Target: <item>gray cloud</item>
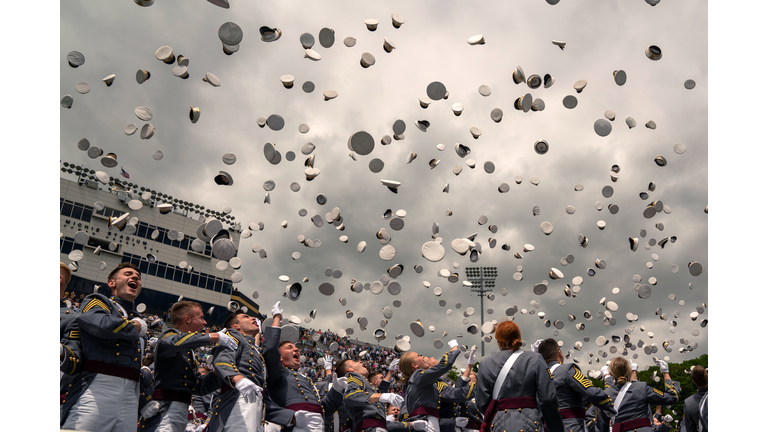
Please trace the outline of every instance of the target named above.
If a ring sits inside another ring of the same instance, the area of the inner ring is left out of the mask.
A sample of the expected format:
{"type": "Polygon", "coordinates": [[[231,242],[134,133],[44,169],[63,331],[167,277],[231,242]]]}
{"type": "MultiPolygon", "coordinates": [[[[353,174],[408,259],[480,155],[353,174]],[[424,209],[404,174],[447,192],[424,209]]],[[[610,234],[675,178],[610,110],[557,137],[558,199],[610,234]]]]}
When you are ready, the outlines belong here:
{"type": "MultiPolygon", "coordinates": [[[[600,349],[593,343],[598,335],[619,335],[634,325],[633,342],[675,340],[670,357],[675,362],[707,353],[707,331],[687,317],[696,305],[708,302],[707,169],[707,11],[694,5],[666,1],[653,8],[641,1],[613,3],[588,8],[573,1],[551,6],[544,2],[473,4],[422,2],[257,5],[233,0],[229,11],[201,1],[141,8],[128,1],[112,4],[69,2],[61,8],[60,91],[75,96],[72,110],[61,110],[60,159],[98,169],[99,165],[76,148],[81,137],[115,154],[136,183],[219,210],[228,205],[245,228],[251,221],[262,221],[266,228],[241,242],[243,292],[257,291],[264,310],[280,299],[287,315],[307,316],[312,308],[320,310],[312,328],[355,328],[353,336],[371,342],[384,306],[392,304],[392,295],[349,292],[350,280],[374,282],[394,263],[403,263],[401,305],[387,326],[389,345],[397,334],[411,335],[414,350],[437,355],[431,341],[445,330],[468,346],[480,341],[468,334],[460,313],[469,305],[479,310],[479,301],[465,289],[436,275],[443,267],[461,274],[473,263],[449,249],[451,240],[476,233],[483,252],[477,266],[497,266],[496,299],[484,304],[495,311],[485,319],[503,320],[508,306],[531,309],[530,301],[539,301],[547,319],[566,321],[557,338],[567,350],[587,335],[591,339],[577,355],[583,364],[600,349]],[[332,48],[313,47],[323,58],[316,63],[304,58],[298,35],[307,31],[315,35],[325,26],[335,29],[336,41],[332,48]],[[170,66],[154,59],[154,51],[164,44],[190,59],[190,79],[173,78],[170,66]],[[216,30],[224,21],[238,22],[245,34],[240,51],[229,57],[223,54],[216,30]],[[132,111],[140,104],[152,108],[155,136],[145,141],[122,133],[128,122],[142,126],[132,111]],[[372,154],[351,159],[345,142],[357,130],[367,130],[378,143],[372,154]],[[517,64],[529,74],[550,74],[556,79],[552,88],[532,90],[511,80],[517,64]],[[421,257],[421,244],[431,240],[431,223],[438,222],[446,256],[433,264],[421,257]],[[580,314],[605,310],[598,302],[604,296],[619,303],[615,327],[604,327],[599,317],[587,322],[580,314]],[[312,140],[321,176],[307,183],[300,146],[312,140]],[[418,99],[431,81],[443,81],[451,95],[420,109],[418,99]],[[309,217],[329,212],[339,206],[346,228],[342,233],[327,225],[316,229],[309,217]],[[310,277],[300,301],[283,300],[282,273],[296,281],[310,277]],[[376,230],[386,226],[398,253],[392,261],[381,261],[376,230]],[[513,100],[527,93],[546,101],[545,111],[524,113],[513,108],[513,100]],[[633,275],[659,278],[650,299],[637,299],[632,279],[633,275]],[[611,135],[598,138],[592,125],[608,108],[617,112],[611,135]],[[406,121],[405,139],[383,147],[379,142],[398,118],[406,121]],[[381,216],[386,209],[406,209],[405,228],[395,232],[381,216]],[[552,266],[566,274],[539,297],[531,287],[546,278],[552,266]],[[257,127],[256,118],[282,114],[287,124],[281,132],[257,127]],[[673,210],[648,220],[641,215],[646,205],[660,199],[673,210]],[[280,27],[283,38],[270,44],[259,40],[258,26],[280,27]],[[274,167],[265,160],[262,149],[265,142],[275,143],[284,160],[274,167]],[[565,298],[562,288],[576,275],[585,277],[578,298],[565,298]],[[415,319],[437,328],[422,339],[414,337],[407,326],[415,319]],[[660,306],[670,315],[681,312],[675,333],[653,313],[660,306]],[[85,53],[86,65],[74,70],[63,60],[70,49],[85,53]],[[236,181],[233,187],[217,187],[212,180],[219,170],[229,171],[236,181]],[[644,48],[653,43],[663,48],[663,58],[655,63],[644,56],[644,48]],[[645,250],[645,242],[674,235],[678,242],[645,250]],[[636,252],[629,251],[627,238],[638,237],[641,229],[649,231],[636,252]],[[686,269],[689,261],[702,262],[706,272],[694,279],[686,269]],[[299,234],[322,241],[321,248],[307,248],[295,240],[299,234]],[[532,150],[536,139],[547,139],[551,150],[541,157],[532,150]],[[223,83],[218,89],[200,81],[205,72],[215,73],[223,83]],[[321,296],[316,286],[330,280],[337,289],[332,297],[321,296]],[[376,64],[365,70],[358,63],[365,50],[376,56],[376,64]],[[679,354],[680,337],[699,345],[691,354],[679,354]],[[472,153],[462,160],[452,149],[457,141],[471,147],[472,153]],[[186,118],[190,105],[201,107],[201,120],[194,125],[186,118]],[[152,77],[140,86],[133,78],[137,68],[150,70],[152,77]],[[611,74],[618,68],[627,71],[627,84],[617,87],[611,74]],[[388,19],[393,11],[404,15],[407,23],[395,30],[388,19]],[[397,195],[380,184],[380,178],[403,182],[397,195]],[[384,170],[376,175],[367,169],[372,157],[385,161],[384,170]],[[275,180],[270,204],[264,204],[263,181],[275,180]],[[561,99],[572,93],[580,102],[574,110],[564,109],[561,99]],[[598,257],[608,264],[592,278],[586,273],[598,257]],[[278,77],[292,73],[297,81],[291,90],[283,88],[278,77]],[[465,39],[482,32],[488,43],[470,47],[465,39]],[[268,258],[260,259],[249,251],[256,242],[268,250],[268,258]],[[645,202],[637,196],[652,180],[658,185],[645,202]],[[421,285],[424,280],[445,290],[439,299],[421,285]],[[83,80],[92,86],[88,95],[74,93],[74,85],[83,80]],[[230,167],[220,161],[224,152],[236,153],[238,161],[230,167]],[[620,179],[613,184],[608,176],[613,163],[621,166],[620,179]],[[490,110],[499,107],[505,114],[500,124],[491,121],[490,110]],[[325,267],[344,271],[341,279],[325,278],[325,267]],[[369,33],[362,20],[378,18],[379,29],[369,33]],[[588,86],[578,95],[572,86],[578,79],[588,79],[588,86]],[[545,219],[556,227],[548,237],[538,227],[545,219]],[[309,95],[300,89],[304,81],[313,80],[317,89],[309,95]],[[385,36],[398,46],[391,54],[381,48],[385,36]],[[360,332],[356,319],[364,314],[369,320],[368,330],[360,332]],[[464,103],[464,113],[457,118],[449,107],[456,102],[464,103]],[[687,152],[679,156],[671,150],[676,142],[686,143],[687,152]],[[116,72],[116,82],[108,89],[99,80],[116,72]],[[493,94],[484,98],[476,91],[482,83],[490,86],[493,94]],[[317,193],[325,193],[330,201],[322,207],[314,202],[317,193]],[[339,98],[323,102],[324,90],[337,90],[339,98]],[[417,130],[414,120],[429,120],[427,133],[417,130]],[[517,265],[524,266],[522,282],[511,279],[517,265]],[[599,191],[610,183],[616,193],[605,199],[599,191]],[[663,169],[652,162],[657,154],[670,161],[663,169]],[[559,259],[573,253],[575,262],[562,268],[559,259]],[[577,243],[578,233],[590,238],[585,250],[577,243]],[[496,171],[487,175],[481,166],[490,159],[496,171]],[[369,244],[363,255],[354,250],[361,239],[369,244]],[[358,39],[354,48],[341,43],[347,35],[358,39]],[[551,44],[551,38],[568,42],[564,51],[551,44]],[[483,130],[476,141],[468,131],[472,125],[483,130]],[[630,130],[623,121],[630,115],[639,125],[630,130]],[[159,148],[166,155],[159,163],[150,157],[159,148]],[[511,185],[506,195],[496,191],[502,181],[511,185]],[[683,81],[696,79],[696,89],[685,90],[683,81]],[[639,315],[638,322],[626,322],[627,311],[639,315]],[[543,208],[540,217],[530,213],[534,203],[543,208]],[[607,204],[618,204],[619,214],[610,215],[607,204]],[[525,242],[537,247],[532,253],[521,252],[525,242]],[[463,307],[449,316],[444,312],[460,302],[463,307]],[[302,185],[297,194],[287,188],[294,181],[302,185]],[[311,127],[307,135],[297,132],[303,122],[311,127]],[[427,165],[433,157],[442,160],[434,170],[427,165]],[[655,131],[643,126],[649,119],[658,123],[655,131]],[[411,150],[419,155],[411,164],[405,164],[411,150]],[[489,217],[487,225],[476,224],[480,214],[489,217]],[[293,163],[284,159],[289,150],[297,154],[293,163]],[[464,167],[459,176],[450,172],[455,164],[464,167]],[[489,232],[488,223],[500,227],[497,235],[489,232]],[[469,158],[478,161],[475,170],[465,164],[469,158]],[[289,259],[294,250],[302,253],[299,261],[289,259]],[[577,208],[573,216],[564,211],[568,204],[577,208]],[[595,223],[602,219],[608,224],[601,232],[595,223]],[[350,321],[343,314],[348,308],[356,314],[350,321]],[[542,180],[537,187],[529,182],[531,175],[542,180]],[[489,236],[497,239],[496,249],[488,246],[489,236]],[[578,321],[586,323],[585,331],[575,331],[578,321]],[[597,212],[594,202],[602,201],[606,208],[597,212]],[[420,275],[412,269],[417,263],[425,267],[420,275]],[[349,244],[340,243],[339,235],[349,235],[349,244]],[[305,218],[298,217],[300,207],[309,210],[305,218]],[[345,308],[336,300],[343,296],[349,301],[345,308]]],[[[553,334],[536,315],[514,315],[528,343],[553,334]]],[[[640,348],[638,361],[642,366],[652,362],[640,348]]],[[[488,354],[497,350],[493,341],[485,346],[488,354]]],[[[468,322],[481,324],[478,311],[468,322]]]]}

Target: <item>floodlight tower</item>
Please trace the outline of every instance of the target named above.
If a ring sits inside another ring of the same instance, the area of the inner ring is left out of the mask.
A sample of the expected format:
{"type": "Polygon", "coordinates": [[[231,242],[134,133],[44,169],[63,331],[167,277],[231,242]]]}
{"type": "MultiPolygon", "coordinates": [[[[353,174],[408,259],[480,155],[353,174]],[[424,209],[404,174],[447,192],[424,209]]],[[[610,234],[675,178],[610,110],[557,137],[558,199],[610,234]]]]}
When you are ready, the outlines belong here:
{"type": "MultiPolygon", "coordinates": [[[[480,297],[481,327],[481,334],[482,332],[482,325],[484,322],[484,308],[483,301],[486,294],[491,292],[495,285],[495,280],[497,276],[497,267],[467,267],[465,270],[467,280],[472,283],[471,291],[475,293],[480,297]]],[[[484,342],[481,337],[481,357],[485,355],[484,350],[484,342]]]]}

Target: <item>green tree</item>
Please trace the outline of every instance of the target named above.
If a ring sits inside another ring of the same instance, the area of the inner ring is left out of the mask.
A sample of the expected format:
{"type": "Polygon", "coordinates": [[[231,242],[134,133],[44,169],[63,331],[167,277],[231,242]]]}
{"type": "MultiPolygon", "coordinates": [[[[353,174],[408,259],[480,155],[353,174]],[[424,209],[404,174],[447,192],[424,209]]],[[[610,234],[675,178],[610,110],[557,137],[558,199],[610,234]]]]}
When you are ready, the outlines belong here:
{"type": "Polygon", "coordinates": [[[461,375],[459,370],[454,365],[449,372],[447,374],[447,378],[454,382],[455,382],[459,379],[460,375],[461,375]]]}

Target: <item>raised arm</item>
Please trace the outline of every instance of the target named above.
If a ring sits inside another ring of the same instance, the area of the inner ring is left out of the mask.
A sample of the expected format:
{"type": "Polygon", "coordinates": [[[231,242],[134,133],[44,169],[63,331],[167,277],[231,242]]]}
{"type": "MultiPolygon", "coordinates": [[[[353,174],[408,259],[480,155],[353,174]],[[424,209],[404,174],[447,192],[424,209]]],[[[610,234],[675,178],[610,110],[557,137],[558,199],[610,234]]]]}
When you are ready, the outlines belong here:
{"type": "Polygon", "coordinates": [[[568,386],[581,396],[582,399],[592,403],[600,409],[605,411],[615,416],[616,411],[613,407],[613,401],[605,392],[605,391],[594,386],[589,378],[585,377],[579,368],[575,364],[570,364],[567,371],[568,377],[566,380],[568,386]]]}

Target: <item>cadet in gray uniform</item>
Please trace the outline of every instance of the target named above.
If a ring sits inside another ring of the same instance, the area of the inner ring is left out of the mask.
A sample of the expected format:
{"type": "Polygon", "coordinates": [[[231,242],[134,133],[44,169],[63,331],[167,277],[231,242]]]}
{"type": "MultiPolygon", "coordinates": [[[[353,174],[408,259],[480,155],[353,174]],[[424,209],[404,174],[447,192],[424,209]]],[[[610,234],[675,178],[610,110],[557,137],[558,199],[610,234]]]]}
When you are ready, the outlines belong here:
{"type": "Polygon", "coordinates": [[[60,423],[62,429],[83,430],[104,432],[115,431],[135,431],[137,422],[140,372],[143,356],[143,339],[147,326],[135,310],[133,302],[141,290],[141,277],[138,267],[129,263],[121,263],[109,274],[107,283],[113,295],[108,298],[101,294],[94,293],[86,297],[83,302],[82,314],[78,316],[67,326],[65,337],[71,340],[79,340],[82,369],[67,387],[62,389],[63,394],[60,423]]]}
{"type": "MultiPolygon", "coordinates": [[[[483,415],[477,407],[474,398],[462,402],[458,405],[457,414],[460,417],[467,418],[467,424],[461,427],[465,430],[479,431],[483,420],[483,415]]],[[[476,387],[477,379],[477,374],[474,372],[470,372],[469,381],[470,386],[475,385],[476,387]]],[[[467,368],[471,370],[471,366],[467,368]]]]}
{"type": "Polygon", "coordinates": [[[707,405],[708,391],[708,371],[702,366],[698,365],[691,369],[691,379],[698,389],[697,393],[685,399],[684,404],[684,417],[683,424],[687,432],[708,432],[708,412],[707,405]]]}
{"type": "Polygon", "coordinates": [[[399,363],[400,370],[403,374],[405,383],[405,406],[409,421],[416,420],[426,420],[428,423],[426,432],[438,432],[440,428],[439,423],[439,394],[436,384],[441,376],[451,370],[452,366],[460,352],[456,340],[451,340],[448,344],[451,349],[448,353],[444,354],[439,361],[433,357],[426,357],[412,351],[406,353],[401,356],[399,363]]]}
{"type": "Polygon", "coordinates": [[[616,413],[611,398],[601,389],[594,387],[590,379],[583,375],[579,367],[572,363],[563,364],[564,358],[557,342],[550,338],[541,342],[537,350],[544,359],[556,385],[557,397],[559,405],[559,410],[566,430],[584,432],[586,411],[584,407],[584,402],[590,402],[602,410],[610,417],[614,417],[616,413]]]}
{"type": "Polygon", "coordinates": [[[345,377],[347,381],[347,388],[344,394],[344,405],[352,420],[352,427],[355,432],[380,432],[387,429],[387,424],[385,410],[385,404],[390,404],[398,407],[402,405],[404,398],[394,393],[381,393],[376,391],[367,380],[369,373],[367,369],[359,362],[351,360],[342,360],[336,367],[336,375],[345,377]]]}
{"type": "Polygon", "coordinates": [[[258,346],[261,325],[256,318],[241,312],[235,312],[224,323],[226,333],[234,339],[238,347],[234,351],[218,346],[213,353],[213,367],[221,382],[221,394],[211,409],[213,417],[209,423],[208,431],[215,432],[222,430],[256,432],[262,423],[264,376],[264,364],[262,355],[258,346]]]}
{"type": "Polygon", "coordinates": [[[216,333],[206,334],[201,332],[206,324],[200,304],[192,301],[180,301],[171,307],[171,318],[174,328],[168,329],[160,335],[155,346],[155,389],[152,397],[160,403],[159,413],[148,419],[142,418],[140,429],[144,431],[183,432],[186,427],[189,407],[193,393],[201,395],[210,393],[220,386],[215,374],[207,374],[204,378],[199,375],[199,365],[193,353],[194,349],[213,343],[218,343],[232,350],[237,348],[236,341],[226,334],[226,329],[216,333]]]}
{"type": "Polygon", "coordinates": [[[445,379],[441,377],[436,384],[438,391],[439,399],[438,401],[439,421],[441,432],[454,432],[456,427],[463,428],[468,424],[468,418],[460,416],[458,410],[460,404],[474,398],[475,383],[468,384],[470,380],[471,369],[475,362],[475,352],[478,347],[474,346],[469,353],[467,366],[462,374],[456,382],[455,386],[451,386],[445,379]]]}
{"type": "Polygon", "coordinates": [[[652,432],[652,427],[649,415],[649,405],[673,405],[677,403],[680,391],[679,383],[671,380],[667,363],[662,360],[655,359],[665,377],[665,388],[664,392],[648,386],[644,381],[629,382],[631,375],[631,367],[628,361],[622,357],[616,357],[611,361],[609,370],[616,383],[605,391],[614,401],[614,408],[618,411],[613,421],[613,427],[609,429],[609,420],[603,411],[598,411],[598,431],[603,432],[621,432],[631,430],[639,432],[652,432]]]}
{"type": "Polygon", "coordinates": [[[483,432],[492,431],[496,432],[509,431],[539,432],[544,430],[540,417],[543,417],[549,432],[564,432],[563,423],[559,413],[555,385],[543,358],[537,352],[523,352],[518,349],[522,345],[520,329],[514,321],[503,321],[497,325],[495,334],[500,351],[482,360],[479,365],[476,401],[477,406],[484,414],[483,432]],[[506,377],[500,377],[501,373],[510,357],[514,363],[508,370],[506,377]],[[494,389],[498,379],[500,388],[495,398],[494,389]]]}
{"type": "Polygon", "coordinates": [[[280,341],[282,312],[279,301],[272,308],[273,322],[264,329],[264,360],[267,372],[265,388],[269,396],[269,400],[265,402],[267,409],[267,420],[280,425],[285,429],[304,432],[324,432],[324,412],[335,412],[342,401],[344,383],[337,379],[333,379],[333,386],[322,400],[313,383],[304,375],[298,372],[300,366],[299,351],[293,344],[287,341],[280,341]]]}

